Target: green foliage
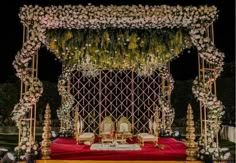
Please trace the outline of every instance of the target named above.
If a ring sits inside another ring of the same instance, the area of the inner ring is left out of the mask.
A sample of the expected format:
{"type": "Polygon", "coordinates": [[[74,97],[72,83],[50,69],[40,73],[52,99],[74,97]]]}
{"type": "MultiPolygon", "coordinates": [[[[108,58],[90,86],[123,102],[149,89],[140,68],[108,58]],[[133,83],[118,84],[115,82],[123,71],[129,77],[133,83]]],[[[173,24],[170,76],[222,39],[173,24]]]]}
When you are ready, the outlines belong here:
{"type": "MultiPolygon", "coordinates": [[[[2,116],[0,119],[0,126],[10,125],[9,126],[15,125],[11,119],[11,114],[15,104],[19,101],[20,97],[20,82],[17,82],[13,83],[0,83],[0,115],[2,116]]],[[[49,103],[52,111],[52,119],[57,119],[56,112],[60,105],[60,97],[58,94],[57,88],[57,84],[56,83],[52,83],[45,81],[44,83],[43,81],[44,90],[43,94],[40,98],[38,103],[37,104],[37,121],[43,121],[44,117],[44,111],[46,107],[46,104],[49,103]]]]}
{"type": "MultiPolygon", "coordinates": [[[[200,115],[199,108],[199,104],[196,99],[193,95],[192,90],[193,81],[191,80],[188,80],[184,81],[176,81],[174,85],[174,89],[172,93],[171,99],[171,103],[172,105],[175,109],[175,117],[174,124],[183,126],[184,125],[185,127],[185,120],[187,108],[187,105],[190,103],[193,109],[195,122],[199,121],[199,113],[200,115]]],[[[220,99],[225,107],[225,114],[222,122],[228,124],[229,122],[230,121],[235,122],[235,116],[231,116],[236,114],[235,113],[235,78],[219,78],[217,81],[217,98],[220,99]]]]}
{"type": "Polygon", "coordinates": [[[17,83],[1,83],[0,86],[0,114],[2,117],[0,120],[0,126],[3,125],[3,126],[8,125],[13,125],[13,123],[10,118],[12,110],[13,110],[14,106],[18,101],[20,97],[20,86],[19,82],[15,82],[17,83]]]}
{"type": "Polygon", "coordinates": [[[175,115],[174,124],[178,126],[185,126],[185,120],[187,111],[187,107],[189,103],[191,104],[194,114],[194,118],[196,121],[199,120],[199,105],[197,101],[194,97],[192,91],[193,80],[187,80],[183,81],[175,81],[174,86],[174,88],[171,97],[171,103],[172,105],[175,109],[175,115]]]}
{"type": "Polygon", "coordinates": [[[232,125],[236,124],[235,123],[235,78],[221,78],[217,80],[217,96],[223,103],[225,107],[225,113],[223,116],[222,121],[223,119],[223,124],[232,125]]]}
{"type": "Polygon", "coordinates": [[[149,62],[157,64],[164,64],[168,61],[178,56],[184,48],[191,46],[188,31],[183,29],[168,29],[158,30],[150,29],[152,30],[136,29],[112,29],[98,30],[85,29],[77,30],[72,30],[58,29],[48,30],[46,34],[47,38],[47,46],[59,59],[68,64],[74,65],[83,63],[84,57],[88,54],[91,62],[96,65],[96,68],[103,69],[136,69],[141,67],[141,66],[149,64],[149,62]]]}

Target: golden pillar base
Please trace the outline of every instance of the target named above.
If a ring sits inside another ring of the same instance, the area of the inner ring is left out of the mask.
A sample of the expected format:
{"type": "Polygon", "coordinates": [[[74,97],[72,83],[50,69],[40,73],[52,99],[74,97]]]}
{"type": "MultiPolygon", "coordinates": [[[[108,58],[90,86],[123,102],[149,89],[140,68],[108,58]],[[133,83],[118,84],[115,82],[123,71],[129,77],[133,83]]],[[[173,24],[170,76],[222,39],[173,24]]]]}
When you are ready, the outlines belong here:
{"type": "Polygon", "coordinates": [[[186,160],[192,161],[196,160],[197,154],[197,150],[198,150],[196,142],[194,141],[196,137],[194,131],[195,133],[195,130],[193,118],[193,113],[191,105],[189,103],[187,111],[187,115],[186,120],[187,118],[186,125],[187,123],[186,130],[186,140],[187,138],[186,144],[187,148],[186,153],[187,157],[186,160]]]}
{"type": "Polygon", "coordinates": [[[51,151],[50,146],[51,142],[50,137],[51,139],[51,116],[50,112],[51,113],[49,104],[47,104],[44,117],[45,118],[44,123],[42,138],[43,138],[42,144],[42,148],[41,153],[42,151],[42,155],[41,159],[48,160],[46,159],[50,159],[50,155],[51,151]]]}
{"type": "Polygon", "coordinates": [[[186,151],[186,155],[187,154],[186,160],[193,161],[197,160],[197,158],[196,157],[198,148],[196,147],[192,148],[188,148],[186,151]]]}

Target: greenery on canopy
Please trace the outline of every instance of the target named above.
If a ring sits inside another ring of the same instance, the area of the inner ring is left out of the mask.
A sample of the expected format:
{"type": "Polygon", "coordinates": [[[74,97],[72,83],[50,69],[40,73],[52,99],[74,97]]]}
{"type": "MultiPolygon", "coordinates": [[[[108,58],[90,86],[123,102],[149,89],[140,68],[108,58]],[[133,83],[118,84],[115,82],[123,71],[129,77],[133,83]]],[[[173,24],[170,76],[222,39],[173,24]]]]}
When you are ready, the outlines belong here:
{"type": "Polygon", "coordinates": [[[57,29],[49,30],[46,32],[48,47],[61,61],[71,65],[78,64],[82,64],[89,61],[90,63],[94,64],[97,69],[130,69],[135,70],[143,67],[148,64],[163,65],[180,54],[183,49],[190,46],[190,39],[187,29],[169,29],[163,30],[151,29],[147,30],[129,29],[106,29],[102,30],[84,29],[77,30],[57,29]]]}

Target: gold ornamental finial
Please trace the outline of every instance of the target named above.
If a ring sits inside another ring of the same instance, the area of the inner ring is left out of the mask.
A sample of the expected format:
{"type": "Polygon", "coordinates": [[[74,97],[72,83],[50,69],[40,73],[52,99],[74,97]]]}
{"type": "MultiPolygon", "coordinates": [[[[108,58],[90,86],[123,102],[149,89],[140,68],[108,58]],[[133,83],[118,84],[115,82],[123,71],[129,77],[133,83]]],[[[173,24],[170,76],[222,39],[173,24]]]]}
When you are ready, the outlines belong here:
{"type": "Polygon", "coordinates": [[[50,155],[51,151],[50,149],[51,139],[50,141],[51,135],[51,113],[49,104],[47,104],[46,107],[44,118],[45,118],[44,123],[42,138],[43,138],[42,144],[42,148],[41,151],[42,155],[41,159],[46,160],[50,159],[50,155]]]}
{"type": "Polygon", "coordinates": [[[192,108],[190,104],[188,104],[186,122],[187,126],[186,127],[186,140],[187,138],[186,144],[187,148],[186,152],[187,156],[186,160],[190,160],[191,161],[196,160],[197,152],[197,145],[195,141],[194,141],[196,137],[195,134],[195,130],[193,118],[193,113],[192,108]]]}

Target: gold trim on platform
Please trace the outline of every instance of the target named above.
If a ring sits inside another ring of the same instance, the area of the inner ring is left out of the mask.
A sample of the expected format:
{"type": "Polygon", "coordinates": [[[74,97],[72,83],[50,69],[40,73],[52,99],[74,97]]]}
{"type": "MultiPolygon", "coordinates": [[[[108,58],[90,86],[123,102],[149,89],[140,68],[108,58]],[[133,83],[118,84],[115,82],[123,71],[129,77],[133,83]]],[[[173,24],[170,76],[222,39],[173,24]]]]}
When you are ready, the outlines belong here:
{"type": "MultiPolygon", "coordinates": [[[[144,161],[138,160],[125,160],[127,161],[123,160],[116,161],[114,160],[36,160],[36,163],[112,163],[116,162],[121,163],[132,163],[130,162],[137,163],[205,163],[202,161],[148,161],[142,160],[144,161]]],[[[23,161],[22,161],[19,163],[27,163],[23,161]]]]}

